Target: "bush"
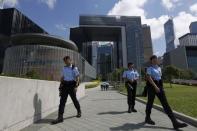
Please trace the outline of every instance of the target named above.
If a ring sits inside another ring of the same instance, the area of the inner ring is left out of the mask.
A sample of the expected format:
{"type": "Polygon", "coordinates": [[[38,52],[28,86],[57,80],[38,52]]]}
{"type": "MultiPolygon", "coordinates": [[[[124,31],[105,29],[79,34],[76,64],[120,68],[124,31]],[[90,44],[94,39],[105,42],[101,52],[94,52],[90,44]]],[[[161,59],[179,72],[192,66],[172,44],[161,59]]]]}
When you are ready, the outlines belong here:
{"type": "Polygon", "coordinates": [[[170,65],[171,66],[167,66],[163,69],[163,73],[164,79],[166,82],[171,82],[173,78],[174,79],[194,79],[195,75],[195,74],[192,70],[188,70],[180,69],[174,66],[170,65]]]}
{"type": "Polygon", "coordinates": [[[35,70],[31,70],[29,71],[24,75],[28,78],[36,79],[40,79],[40,77],[38,73],[38,72],[35,71],[35,70]]]}

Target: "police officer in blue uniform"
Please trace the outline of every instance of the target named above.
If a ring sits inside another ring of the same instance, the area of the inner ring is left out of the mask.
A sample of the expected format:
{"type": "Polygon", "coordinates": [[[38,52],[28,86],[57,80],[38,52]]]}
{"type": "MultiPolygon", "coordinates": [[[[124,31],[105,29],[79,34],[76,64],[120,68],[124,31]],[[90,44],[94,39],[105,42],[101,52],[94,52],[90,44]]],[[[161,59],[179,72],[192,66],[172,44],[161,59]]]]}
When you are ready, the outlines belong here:
{"type": "Polygon", "coordinates": [[[71,62],[72,62],[70,57],[69,56],[65,56],[63,59],[66,66],[63,67],[61,80],[60,89],[59,87],[60,93],[60,101],[58,113],[58,118],[56,120],[52,121],[52,124],[56,124],[62,122],[63,122],[63,118],[64,110],[68,95],[70,95],[71,98],[73,102],[75,107],[77,110],[77,116],[75,117],[81,117],[81,112],[80,105],[78,101],[76,96],[77,88],[79,84],[79,73],[78,68],[71,64],[71,62]]]}
{"type": "Polygon", "coordinates": [[[134,64],[132,63],[128,63],[128,70],[124,71],[123,76],[123,77],[125,80],[125,85],[127,89],[127,95],[128,93],[127,97],[128,109],[128,113],[135,112],[136,112],[138,111],[134,108],[135,104],[136,91],[137,85],[137,80],[139,76],[138,72],[134,69],[134,64]]]}
{"type": "Polygon", "coordinates": [[[155,97],[155,94],[158,97],[161,103],[166,114],[167,114],[171,121],[173,125],[174,129],[182,128],[187,126],[187,124],[178,122],[175,117],[172,111],[170,106],[169,105],[163,88],[162,75],[161,68],[158,66],[159,64],[157,56],[153,55],[150,59],[151,63],[151,66],[147,68],[147,78],[148,82],[147,85],[148,97],[148,101],[146,107],[146,114],[145,123],[153,125],[155,125],[155,123],[152,119],[151,121],[150,113],[151,115],[151,111],[155,97]]]}

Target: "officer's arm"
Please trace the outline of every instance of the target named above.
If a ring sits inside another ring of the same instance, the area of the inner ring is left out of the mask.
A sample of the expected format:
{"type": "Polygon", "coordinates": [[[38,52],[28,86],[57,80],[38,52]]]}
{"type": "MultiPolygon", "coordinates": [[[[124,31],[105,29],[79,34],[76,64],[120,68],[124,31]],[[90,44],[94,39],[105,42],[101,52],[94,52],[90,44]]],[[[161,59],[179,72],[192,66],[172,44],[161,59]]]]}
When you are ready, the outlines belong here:
{"type": "Polygon", "coordinates": [[[155,89],[156,91],[158,89],[157,85],[156,85],[151,76],[147,74],[147,79],[155,89]]]}
{"type": "Polygon", "coordinates": [[[60,82],[63,82],[64,78],[63,75],[60,79],[60,82]]]}
{"type": "Polygon", "coordinates": [[[79,84],[80,76],[79,78],[80,74],[77,67],[76,66],[74,70],[75,76],[76,85],[78,86],[79,84]]]}
{"type": "Polygon", "coordinates": [[[137,80],[139,80],[139,76],[140,76],[138,72],[136,72],[137,76],[137,80]]]}
{"type": "Polygon", "coordinates": [[[76,84],[79,85],[79,74],[76,78],[76,84]]]}

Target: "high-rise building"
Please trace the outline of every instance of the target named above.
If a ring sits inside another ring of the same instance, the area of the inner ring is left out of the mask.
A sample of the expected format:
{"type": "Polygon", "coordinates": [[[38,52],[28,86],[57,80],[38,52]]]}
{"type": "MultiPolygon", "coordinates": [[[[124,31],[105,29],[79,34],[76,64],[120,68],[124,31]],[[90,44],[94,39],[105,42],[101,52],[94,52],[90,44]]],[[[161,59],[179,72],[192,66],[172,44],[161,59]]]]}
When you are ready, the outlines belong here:
{"type": "Polygon", "coordinates": [[[146,64],[149,60],[149,59],[153,54],[152,42],[151,33],[150,26],[146,25],[142,25],[143,33],[143,40],[144,54],[144,60],[146,64]]]}
{"type": "Polygon", "coordinates": [[[3,62],[4,58],[4,54],[7,47],[10,46],[10,37],[13,35],[23,33],[42,33],[47,34],[47,32],[43,29],[40,27],[26,16],[16,9],[14,8],[10,8],[6,9],[0,9],[0,72],[2,72],[3,62]]]}
{"type": "Polygon", "coordinates": [[[197,21],[193,22],[192,22],[189,27],[190,29],[190,33],[197,33],[197,21]]]}
{"type": "Polygon", "coordinates": [[[197,33],[188,33],[179,38],[180,47],[181,46],[197,46],[197,33]]]}
{"type": "Polygon", "coordinates": [[[174,44],[175,39],[174,26],[173,19],[169,19],[164,25],[165,38],[166,42],[166,52],[168,52],[174,49],[175,49],[175,42],[174,44]]]}

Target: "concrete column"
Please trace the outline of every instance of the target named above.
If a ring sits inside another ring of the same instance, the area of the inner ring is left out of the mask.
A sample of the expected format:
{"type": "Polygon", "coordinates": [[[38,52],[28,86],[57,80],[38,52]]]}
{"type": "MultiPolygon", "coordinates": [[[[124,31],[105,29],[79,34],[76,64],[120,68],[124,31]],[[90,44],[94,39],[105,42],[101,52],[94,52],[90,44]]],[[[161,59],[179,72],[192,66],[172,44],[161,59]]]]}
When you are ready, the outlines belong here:
{"type": "Polygon", "coordinates": [[[127,51],[126,38],[126,32],[125,27],[121,27],[121,31],[122,41],[122,55],[123,59],[122,57],[123,61],[123,67],[125,67],[126,69],[127,65],[127,51]]]}

